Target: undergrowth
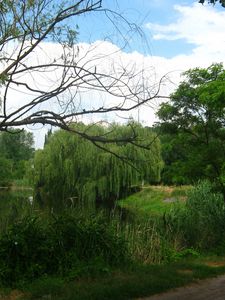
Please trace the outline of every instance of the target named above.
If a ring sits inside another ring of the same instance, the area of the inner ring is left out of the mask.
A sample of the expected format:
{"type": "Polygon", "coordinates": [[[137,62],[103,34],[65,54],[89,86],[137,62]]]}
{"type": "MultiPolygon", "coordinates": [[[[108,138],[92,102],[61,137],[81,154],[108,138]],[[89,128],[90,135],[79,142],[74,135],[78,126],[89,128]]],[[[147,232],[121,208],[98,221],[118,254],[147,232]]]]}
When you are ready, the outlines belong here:
{"type": "Polygon", "coordinates": [[[8,227],[7,231],[0,236],[0,279],[3,284],[7,286],[15,286],[23,282],[30,281],[45,275],[59,275],[70,276],[73,278],[85,273],[89,274],[95,271],[107,269],[107,266],[114,266],[124,264],[128,257],[128,252],[127,245],[123,236],[116,231],[113,224],[108,222],[106,218],[102,215],[85,217],[69,214],[64,214],[57,216],[53,215],[47,219],[39,216],[32,215],[25,217],[8,227]]]}
{"type": "Polygon", "coordinates": [[[16,287],[23,286],[30,282],[34,282],[48,278],[64,278],[69,281],[79,278],[94,278],[98,276],[106,276],[112,274],[114,269],[118,270],[126,266],[127,270],[132,265],[157,265],[177,262],[191,258],[200,258],[202,253],[209,252],[219,254],[223,254],[225,250],[225,205],[221,195],[213,191],[213,187],[206,181],[189,191],[186,202],[173,204],[168,211],[160,215],[150,215],[143,218],[135,217],[129,220],[121,220],[116,214],[110,217],[103,213],[88,213],[83,211],[79,212],[75,208],[57,215],[53,214],[41,214],[31,210],[28,215],[16,219],[14,224],[7,226],[0,236],[0,280],[3,286],[16,287]]]}

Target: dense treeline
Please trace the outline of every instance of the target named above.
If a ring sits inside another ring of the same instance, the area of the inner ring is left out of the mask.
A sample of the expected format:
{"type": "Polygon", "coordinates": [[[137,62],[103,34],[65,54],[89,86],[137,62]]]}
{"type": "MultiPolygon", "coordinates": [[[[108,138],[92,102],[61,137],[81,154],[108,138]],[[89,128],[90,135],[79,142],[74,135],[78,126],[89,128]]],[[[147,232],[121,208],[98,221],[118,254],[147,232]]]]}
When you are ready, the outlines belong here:
{"type": "Polygon", "coordinates": [[[0,184],[2,186],[11,184],[12,181],[16,179],[22,179],[25,175],[27,167],[28,161],[32,158],[34,154],[34,150],[33,145],[34,143],[33,138],[33,134],[24,130],[20,131],[14,129],[9,132],[1,132],[0,135],[0,184]]]}
{"type": "Polygon", "coordinates": [[[203,69],[195,68],[184,73],[185,79],[171,96],[170,101],[162,104],[158,112],[160,122],[155,130],[159,133],[162,145],[162,154],[165,164],[162,174],[162,181],[167,184],[191,184],[195,183],[199,180],[208,179],[216,184],[218,189],[225,193],[224,169],[225,165],[225,147],[224,149],[225,136],[225,71],[222,64],[213,64],[209,68],[203,69]]]}
{"type": "Polygon", "coordinates": [[[103,149],[80,137],[61,130],[56,132],[48,137],[44,150],[40,150],[36,152],[34,163],[35,165],[35,184],[37,195],[43,199],[49,196],[54,202],[71,199],[80,202],[90,205],[102,203],[107,203],[108,206],[112,206],[115,200],[127,195],[134,187],[139,185],[144,181],[150,183],[155,183],[160,181],[160,174],[162,166],[162,161],[160,153],[160,143],[156,136],[149,129],[137,124],[119,125],[115,124],[107,128],[103,126],[94,124],[87,126],[81,123],[75,125],[77,130],[80,129],[84,130],[89,134],[101,137],[107,135],[107,137],[124,137],[129,136],[134,126],[139,135],[139,139],[136,145],[128,143],[114,144],[106,144],[103,149]]]}

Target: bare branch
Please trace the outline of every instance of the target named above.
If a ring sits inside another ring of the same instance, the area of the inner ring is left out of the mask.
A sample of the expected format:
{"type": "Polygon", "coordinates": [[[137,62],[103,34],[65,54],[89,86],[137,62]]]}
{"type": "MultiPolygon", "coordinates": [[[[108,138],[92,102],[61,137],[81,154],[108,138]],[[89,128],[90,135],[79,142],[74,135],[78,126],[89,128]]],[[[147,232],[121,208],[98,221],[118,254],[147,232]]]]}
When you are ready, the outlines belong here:
{"type": "Polygon", "coordinates": [[[114,25],[120,36],[124,39],[124,46],[129,40],[123,33],[116,22],[120,20],[129,28],[126,32],[139,30],[135,24],[130,23],[120,14],[103,7],[103,0],[89,0],[69,1],[61,5],[63,1],[45,0],[34,1],[14,0],[5,4],[5,13],[0,12],[0,91],[3,96],[0,103],[2,108],[0,115],[0,131],[6,131],[13,127],[19,128],[24,125],[47,124],[75,133],[99,146],[99,142],[103,144],[123,141],[139,145],[135,131],[128,137],[121,139],[113,139],[108,136],[92,136],[84,132],[76,132],[70,125],[84,116],[123,112],[129,112],[156,99],[168,98],[159,94],[164,77],[158,84],[157,88],[153,85],[145,86],[143,72],[140,68],[127,62],[116,64],[113,59],[114,55],[121,56],[121,50],[116,46],[112,53],[98,54],[97,49],[97,44],[83,46],[74,43],[77,33],[72,25],[76,23],[76,18],[82,15],[96,12],[105,14],[114,25]],[[22,95],[20,103],[12,99],[12,95],[22,95]],[[89,98],[95,99],[91,104],[89,98]],[[100,101],[101,97],[106,100],[100,101]]]}

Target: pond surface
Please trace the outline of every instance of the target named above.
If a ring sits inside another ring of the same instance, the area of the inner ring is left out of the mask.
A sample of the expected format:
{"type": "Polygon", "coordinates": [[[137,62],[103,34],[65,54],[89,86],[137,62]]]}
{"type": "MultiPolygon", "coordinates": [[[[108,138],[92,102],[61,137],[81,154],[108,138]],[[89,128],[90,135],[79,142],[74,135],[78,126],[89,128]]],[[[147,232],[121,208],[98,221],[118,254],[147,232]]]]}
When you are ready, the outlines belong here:
{"type": "MultiPolygon", "coordinates": [[[[4,231],[10,224],[12,224],[24,216],[28,216],[34,212],[57,213],[61,213],[65,209],[70,211],[73,209],[81,211],[84,209],[84,207],[77,205],[72,205],[71,202],[65,201],[69,199],[62,201],[55,199],[49,199],[46,195],[45,199],[40,199],[36,196],[34,201],[33,194],[33,189],[18,189],[20,188],[8,190],[4,189],[0,189],[0,233],[4,231]]],[[[122,221],[128,221],[133,219],[133,216],[130,211],[125,208],[116,205],[112,210],[103,206],[97,209],[104,211],[107,215],[112,216],[116,216],[122,221]]],[[[89,209],[85,207],[85,211],[89,209]]]]}
{"type": "Polygon", "coordinates": [[[0,189],[0,211],[3,207],[7,207],[9,206],[13,203],[23,203],[24,201],[27,202],[27,201],[32,202],[33,196],[33,190],[28,188],[26,189],[6,189],[0,189]]]}

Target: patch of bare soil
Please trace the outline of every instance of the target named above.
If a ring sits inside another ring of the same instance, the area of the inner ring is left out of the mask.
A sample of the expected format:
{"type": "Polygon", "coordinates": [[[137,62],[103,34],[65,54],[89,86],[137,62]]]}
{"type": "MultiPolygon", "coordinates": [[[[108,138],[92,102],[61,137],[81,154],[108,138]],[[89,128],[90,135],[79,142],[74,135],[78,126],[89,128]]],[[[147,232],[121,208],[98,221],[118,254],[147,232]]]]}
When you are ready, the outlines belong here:
{"type": "Polygon", "coordinates": [[[163,190],[165,193],[170,194],[172,193],[175,187],[173,186],[161,186],[163,185],[156,186],[158,185],[155,186],[153,185],[150,187],[156,190],[163,190]]]}
{"type": "Polygon", "coordinates": [[[19,300],[23,298],[24,297],[24,293],[21,293],[23,292],[17,290],[13,290],[9,295],[0,295],[0,300],[19,300]]]}
{"type": "Polygon", "coordinates": [[[210,261],[208,262],[207,262],[204,264],[210,267],[224,267],[225,265],[225,261],[210,261]]]}
{"type": "Polygon", "coordinates": [[[165,186],[164,189],[165,192],[169,194],[170,194],[174,191],[174,187],[172,186],[165,186]]]}
{"type": "Polygon", "coordinates": [[[193,274],[193,271],[188,269],[183,269],[185,270],[180,270],[176,271],[180,274],[191,275],[193,274]]]}
{"type": "Polygon", "coordinates": [[[163,200],[163,202],[168,203],[176,202],[178,200],[175,198],[167,198],[163,200]]]}

